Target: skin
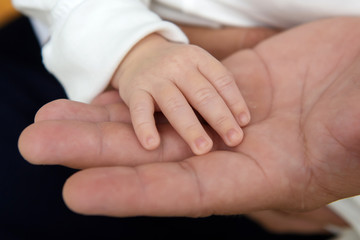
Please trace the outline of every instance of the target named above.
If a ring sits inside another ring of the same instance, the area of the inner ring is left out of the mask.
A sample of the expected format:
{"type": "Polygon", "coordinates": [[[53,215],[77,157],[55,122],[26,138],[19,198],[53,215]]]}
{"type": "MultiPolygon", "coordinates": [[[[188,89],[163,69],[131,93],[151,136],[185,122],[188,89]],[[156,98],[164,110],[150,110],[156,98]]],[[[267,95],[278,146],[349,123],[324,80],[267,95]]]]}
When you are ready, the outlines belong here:
{"type": "Polygon", "coordinates": [[[271,232],[279,234],[299,234],[297,233],[306,234],[324,234],[329,233],[328,230],[332,233],[337,233],[333,231],[348,227],[347,223],[326,207],[321,208],[303,213],[286,212],[282,211],[270,210],[260,211],[247,214],[248,217],[257,222],[261,225],[266,229],[271,232]]]}
{"type": "Polygon", "coordinates": [[[209,52],[213,56],[218,59],[221,60],[240,50],[248,48],[252,48],[262,41],[280,32],[280,29],[275,29],[259,27],[254,27],[250,28],[246,27],[243,28],[239,27],[234,28],[232,27],[228,27],[216,29],[211,29],[203,27],[198,27],[182,25],[179,25],[189,39],[190,43],[199,46],[209,52]]]}
{"type": "MultiPolygon", "coordinates": [[[[230,28],[210,29],[203,27],[199,27],[179,25],[186,34],[192,44],[197,45],[208,51],[212,55],[218,59],[221,60],[240,50],[254,47],[262,41],[281,32],[280,29],[263,28],[259,27],[251,28],[230,28]],[[221,38],[221,44],[218,43],[221,38]]],[[[334,226],[342,228],[348,227],[348,224],[327,207],[323,207],[312,211],[308,211],[304,213],[294,213],[272,210],[258,211],[247,214],[248,217],[255,221],[270,232],[281,234],[287,233],[314,234],[326,234],[329,230],[334,234],[334,226]]]]}
{"type": "Polygon", "coordinates": [[[20,151],[27,160],[36,164],[58,164],[78,168],[89,168],[78,172],[68,179],[64,187],[64,200],[72,210],[85,214],[120,216],[150,215],[155,216],[207,216],[213,214],[239,214],[268,209],[295,212],[312,210],[336,200],[359,194],[360,184],[359,144],[360,128],[357,120],[360,116],[360,92],[359,83],[360,71],[359,18],[338,18],[311,23],[282,33],[263,42],[253,49],[240,51],[222,62],[233,74],[251,112],[252,120],[244,130],[245,138],[239,146],[229,149],[211,129],[206,129],[213,138],[213,151],[203,156],[192,156],[191,150],[167,123],[157,125],[163,141],[158,149],[149,152],[142,149],[129,122],[129,114],[117,94],[110,92],[102,95],[91,105],[62,100],[48,104],[39,110],[35,123],[24,130],[19,140],[20,151]]]}
{"type": "Polygon", "coordinates": [[[239,144],[243,137],[241,126],[245,126],[250,120],[249,111],[231,73],[214,57],[198,46],[170,42],[157,34],[151,34],[137,44],[124,59],[115,73],[111,84],[115,89],[119,89],[119,94],[129,108],[134,129],[137,136],[143,147],[149,150],[157,148],[160,143],[160,137],[157,130],[154,115],[154,111],[161,111],[180,135],[188,144],[194,153],[199,155],[210,151],[212,147],[212,140],[206,132],[196,115],[192,107],[203,117],[222,138],[228,146],[235,146],[239,144]]]}

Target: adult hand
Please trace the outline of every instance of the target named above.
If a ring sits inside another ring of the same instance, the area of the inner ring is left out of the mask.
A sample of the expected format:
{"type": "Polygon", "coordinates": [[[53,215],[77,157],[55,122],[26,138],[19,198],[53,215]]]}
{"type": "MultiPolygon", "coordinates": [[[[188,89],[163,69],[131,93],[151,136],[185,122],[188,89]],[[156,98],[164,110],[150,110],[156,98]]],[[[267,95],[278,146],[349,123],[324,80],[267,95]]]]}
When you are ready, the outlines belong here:
{"type": "Polygon", "coordinates": [[[323,207],[318,209],[304,213],[292,213],[280,211],[268,210],[255,212],[248,214],[248,217],[255,221],[267,230],[274,233],[283,234],[324,234],[329,232],[330,230],[333,234],[335,230],[339,231],[340,229],[348,227],[347,223],[338,216],[327,207],[323,207]]]}
{"type": "Polygon", "coordinates": [[[218,59],[221,60],[242,49],[251,48],[255,46],[262,41],[280,32],[280,29],[274,29],[262,27],[227,27],[216,29],[212,29],[204,27],[198,27],[182,25],[179,25],[188,37],[191,44],[197,45],[208,51],[212,55],[218,59]]]}
{"type": "Polygon", "coordinates": [[[179,160],[191,153],[167,124],[161,125],[165,152],[142,152],[129,125],[118,122],[119,118],[114,117],[119,109],[109,106],[105,108],[82,104],[80,113],[77,102],[60,102],[64,107],[59,107],[59,103],[46,106],[39,114],[37,122],[25,130],[19,140],[20,151],[31,162],[42,164],[61,164],[74,167],[84,167],[132,164],[136,167],[115,166],[82,170],[71,177],[64,186],[64,198],[69,207],[75,211],[86,214],[98,214],[116,216],[144,215],[179,216],[205,216],[213,214],[235,214],[264,209],[280,209],[288,211],[300,211],[313,209],[335,200],[360,193],[359,164],[359,146],[360,126],[356,120],[360,118],[359,93],[360,59],[359,54],[360,18],[344,18],[321,21],[302,26],[278,35],[260,44],[253,50],[248,50],[237,53],[223,62],[234,74],[251,111],[252,122],[245,130],[245,138],[242,144],[235,148],[227,148],[219,143],[214,148],[218,150],[203,156],[190,157],[178,162],[162,162],[169,160],[179,160]],[[158,163],[144,164],[152,161],[162,161],[158,163]]]}

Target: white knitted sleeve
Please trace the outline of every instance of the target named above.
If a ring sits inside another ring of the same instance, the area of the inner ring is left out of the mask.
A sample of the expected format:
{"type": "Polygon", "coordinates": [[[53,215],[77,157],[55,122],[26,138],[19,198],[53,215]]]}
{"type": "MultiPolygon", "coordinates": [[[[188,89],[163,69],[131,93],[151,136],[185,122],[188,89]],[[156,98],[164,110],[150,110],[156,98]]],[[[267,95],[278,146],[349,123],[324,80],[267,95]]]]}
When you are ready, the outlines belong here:
{"type": "Polygon", "coordinates": [[[171,41],[187,43],[187,38],[177,26],[169,22],[164,21],[154,13],[149,10],[145,0],[58,0],[13,0],[14,6],[25,14],[42,22],[49,30],[50,38],[42,48],[43,61],[46,67],[62,84],[70,99],[85,102],[89,102],[107,87],[114,72],[126,54],[136,43],[149,34],[156,32],[171,41]]]}

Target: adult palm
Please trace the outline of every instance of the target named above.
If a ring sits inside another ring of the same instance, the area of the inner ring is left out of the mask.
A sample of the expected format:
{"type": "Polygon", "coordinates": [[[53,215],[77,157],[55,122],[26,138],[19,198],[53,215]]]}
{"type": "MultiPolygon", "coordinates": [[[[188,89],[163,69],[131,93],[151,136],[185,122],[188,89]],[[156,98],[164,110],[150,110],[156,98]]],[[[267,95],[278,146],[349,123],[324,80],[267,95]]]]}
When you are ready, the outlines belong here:
{"type": "Polygon", "coordinates": [[[167,123],[158,125],[162,136],[162,146],[151,153],[141,149],[132,130],[125,107],[113,93],[107,93],[97,99],[94,104],[88,105],[62,100],[48,104],[39,111],[35,124],[27,128],[20,137],[19,146],[23,156],[31,162],[39,164],[59,164],[79,168],[88,168],[78,172],[69,178],[64,188],[64,198],[69,207],[80,213],[119,216],[141,215],[182,216],[205,216],[213,214],[235,214],[264,209],[278,209],[296,211],[313,209],[335,200],[360,193],[360,159],[359,154],[360,120],[360,43],[360,18],[338,18],[311,23],[282,33],[263,42],[252,50],[241,51],[222,61],[234,75],[251,111],[253,121],[244,129],[245,137],[242,143],[234,148],[227,148],[213,132],[216,143],[213,152],[200,156],[191,156],[191,152],[167,123]]]}

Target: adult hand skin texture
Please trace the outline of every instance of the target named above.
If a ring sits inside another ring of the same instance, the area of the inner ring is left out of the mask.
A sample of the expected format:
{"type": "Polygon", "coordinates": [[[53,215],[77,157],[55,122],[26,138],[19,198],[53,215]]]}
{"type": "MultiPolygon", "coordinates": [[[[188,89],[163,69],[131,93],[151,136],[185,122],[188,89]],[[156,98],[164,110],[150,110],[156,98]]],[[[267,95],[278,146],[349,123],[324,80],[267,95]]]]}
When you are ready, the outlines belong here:
{"type": "Polygon", "coordinates": [[[281,234],[324,234],[329,232],[334,233],[334,230],[338,230],[348,227],[347,223],[338,216],[327,207],[323,207],[312,211],[297,213],[293,213],[281,211],[269,210],[255,212],[247,214],[248,217],[258,223],[264,228],[270,232],[281,234]]]}
{"type": "Polygon", "coordinates": [[[187,36],[191,44],[197,45],[206,50],[213,56],[220,60],[222,60],[237,51],[247,48],[252,48],[262,41],[278,33],[282,30],[260,27],[227,27],[216,29],[211,29],[204,27],[200,27],[188,26],[179,24],[179,26],[187,36]]]}
{"type": "Polygon", "coordinates": [[[305,211],[317,208],[333,201],[360,193],[359,163],[360,117],[360,54],[360,38],[360,18],[337,18],[310,23],[282,33],[262,42],[253,49],[237,52],[222,62],[233,73],[251,112],[252,122],[244,129],[245,137],[241,145],[230,149],[214,138],[214,151],[202,156],[191,156],[190,150],[167,124],[159,124],[163,145],[152,153],[142,150],[128,122],[128,116],[122,104],[115,100],[116,96],[101,96],[96,104],[89,105],[63,100],[48,104],[39,111],[35,123],[24,130],[19,140],[19,148],[25,158],[34,164],[57,164],[84,169],[69,178],[64,187],[64,198],[68,206],[75,212],[94,215],[127,216],[147,215],[156,216],[188,216],[197,217],[215,214],[238,214],[267,209],[290,211],[305,211]]]}

